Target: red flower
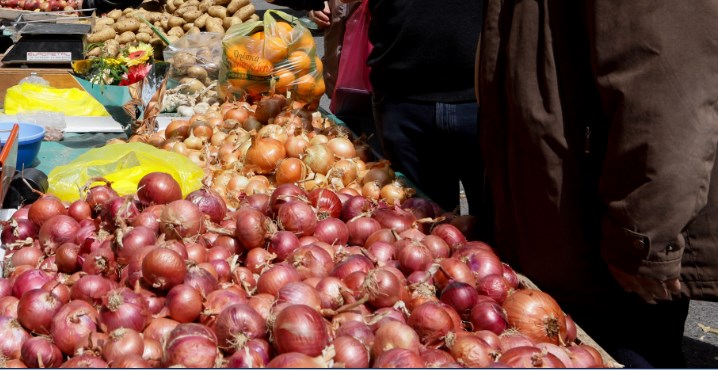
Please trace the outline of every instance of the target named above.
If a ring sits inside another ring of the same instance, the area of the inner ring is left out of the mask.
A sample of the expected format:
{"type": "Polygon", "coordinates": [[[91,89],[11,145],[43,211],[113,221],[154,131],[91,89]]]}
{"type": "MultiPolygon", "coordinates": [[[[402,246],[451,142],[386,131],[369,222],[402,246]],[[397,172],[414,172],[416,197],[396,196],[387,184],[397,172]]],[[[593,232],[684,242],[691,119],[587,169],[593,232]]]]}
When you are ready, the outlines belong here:
{"type": "Polygon", "coordinates": [[[126,86],[131,85],[144,79],[151,70],[151,64],[146,64],[144,65],[138,65],[129,67],[128,72],[122,76],[123,78],[118,85],[122,86],[126,86]]]}

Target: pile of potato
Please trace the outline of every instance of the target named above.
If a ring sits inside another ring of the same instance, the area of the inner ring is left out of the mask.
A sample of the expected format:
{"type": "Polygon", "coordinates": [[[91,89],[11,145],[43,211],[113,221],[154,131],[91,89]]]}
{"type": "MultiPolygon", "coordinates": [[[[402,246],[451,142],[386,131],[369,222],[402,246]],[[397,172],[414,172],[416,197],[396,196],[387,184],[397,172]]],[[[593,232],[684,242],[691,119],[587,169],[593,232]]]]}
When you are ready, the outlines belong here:
{"type": "Polygon", "coordinates": [[[160,53],[164,46],[159,38],[145,22],[141,21],[140,17],[146,19],[166,35],[170,42],[174,42],[185,34],[195,34],[205,31],[223,34],[232,25],[258,19],[255,13],[255,6],[248,0],[167,0],[163,7],[164,11],[151,11],[144,9],[129,8],[122,10],[116,9],[104,15],[96,20],[94,30],[87,38],[88,44],[100,44],[91,49],[86,53],[87,57],[107,56],[112,57],[117,56],[121,48],[141,42],[149,43],[160,53]]]}

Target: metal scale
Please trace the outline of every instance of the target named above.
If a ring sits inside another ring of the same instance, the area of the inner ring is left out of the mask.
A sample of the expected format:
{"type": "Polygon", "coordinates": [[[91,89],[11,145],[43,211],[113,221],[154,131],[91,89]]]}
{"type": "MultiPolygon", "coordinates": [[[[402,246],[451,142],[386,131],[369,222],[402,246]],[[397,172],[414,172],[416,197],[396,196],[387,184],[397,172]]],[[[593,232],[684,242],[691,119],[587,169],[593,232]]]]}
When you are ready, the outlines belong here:
{"type": "MultiPolygon", "coordinates": [[[[4,26],[3,33],[13,39],[14,44],[6,53],[2,59],[3,64],[69,64],[74,60],[83,59],[83,38],[91,32],[93,16],[79,16],[69,15],[64,10],[56,12],[39,12],[23,13],[9,26],[4,26]]],[[[95,9],[83,9],[78,12],[91,12],[95,9]]]]}

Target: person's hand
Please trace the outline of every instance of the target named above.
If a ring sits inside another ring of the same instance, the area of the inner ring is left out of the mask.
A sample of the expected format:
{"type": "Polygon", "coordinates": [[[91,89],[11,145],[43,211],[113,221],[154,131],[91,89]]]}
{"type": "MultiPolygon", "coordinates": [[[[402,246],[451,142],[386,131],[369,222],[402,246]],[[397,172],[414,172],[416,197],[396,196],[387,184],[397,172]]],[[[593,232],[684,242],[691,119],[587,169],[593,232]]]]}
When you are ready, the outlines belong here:
{"type": "Polygon", "coordinates": [[[612,275],[625,291],[629,292],[633,292],[637,294],[649,304],[655,304],[657,300],[671,300],[673,294],[678,294],[681,289],[680,283],[678,279],[671,279],[663,281],[655,279],[642,277],[637,275],[631,275],[613,266],[609,265],[609,269],[612,275]]]}
{"type": "Polygon", "coordinates": [[[329,26],[331,22],[329,4],[325,0],[324,5],[324,9],[320,10],[312,10],[308,12],[308,17],[313,21],[321,28],[325,28],[329,26]]]}

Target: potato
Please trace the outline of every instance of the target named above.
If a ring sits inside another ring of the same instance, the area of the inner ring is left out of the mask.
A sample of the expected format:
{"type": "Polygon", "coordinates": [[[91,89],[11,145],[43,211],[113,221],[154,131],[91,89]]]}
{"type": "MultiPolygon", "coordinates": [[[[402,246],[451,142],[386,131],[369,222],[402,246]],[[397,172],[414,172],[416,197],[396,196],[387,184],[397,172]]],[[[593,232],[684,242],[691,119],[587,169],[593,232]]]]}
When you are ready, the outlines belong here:
{"type": "Polygon", "coordinates": [[[186,32],[185,34],[188,35],[186,34],[192,35],[201,33],[201,31],[200,29],[196,27],[193,27],[187,31],[186,32]]]}
{"type": "Polygon", "coordinates": [[[212,2],[216,5],[224,6],[230,3],[230,0],[215,0],[212,2]]]}
{"type": "Polygon", "coordinates": [[[149,43],[151,43],[150,42],[152,38],[151,34],[149,33],[140,32],[135,35],[135,40],[140,42],[149,43]]]}
{"type": "Polygon", "coordinates": [[[206,30],[210,32],[216,32],[222,34],[224,34],[225,29],[224,29],[222,19],[212,17],[207,20],[207,22],[205,26],[206,30]]]}
{"type": "Polygon", "coordinates": [[[204,13],[202,15],[193,21],[194,25],[199,28],[204,28],[206,24],[207,19],[211,18],[210,17],[208,14],[204,13]]]}
{"type": "Polygon", "coordinates": [[[139,30],[141,23],[142,22],[135,18],[124,18],[116,22],[113,26],[116,31],[121,33],[123,32],[130,31],[135,32],[139,30]]]}
{"type": "Polygon", "coordinates": [[[95,47],[86,53],[85,52],[85,57],[87,58],[96,57],[100,57],[102,49],[102,48],[98,46],[96,47],[95,47]]]}
{"type": "Polygon", "coordinates": [[[171,16],[168,21],[168,27],[171,28],[176,27],[180,27],[186,23],[184,19],[180,17],[176,16],[171,16]]]}
{"type": "Polygon", "coordinates": [[[115,23],[115,19],[107,17],[101,17],[103,18],[98,18],[95,22],[95,30],[99,30],[100,28],[105,26],[114,24],[115,23]]]}
{"type": "Polygon", "coordinates": [[[214,17],[222,19],[222,20],[227,17],[227,10],[228,9],[223,6],[219,6],[215,5],[216,6],[212,6],[208,9],[207,13],[214,17]]]}
{"type": "Polygon", "coordinates": [[[88,35],[87,40],[88,43],[93,43],[104,42],[109,40],[114,39],[117,34],[113,28],[107,27],[98,32],[88,35]]]}
{"type": "Polygon", "coordinates": [[[205,68],[195,65],[188,68],[187,69],[186,73],[188,77],[194,78],[200,81],[204,81],[208,74],[205,68]]]}
{"type": "Polygon", "coordinates": [[[160,20],[162,18],[162,14],[164,13],[158,12],[150,12],[147,17],[146,19],[151,23],[153,23],[160,20]]]}
{"type": "Polygon", "coordinates": [[[118,39],[116,40],[121,44],[127,44],[131,43],[135,41],[135,33],[131,31],[126,31],[121,34],[120,34],[118,39]]]}
{"type": "Polygon", "coordinates": [[[214,5],[214,4],[213,0],[202,0],[198,7],[198,8],[201,12],[206,13],[209,8],[214,5]]]}
{"type": "Polygon", "coordinates": [[[255,13],[256,9],[254,5],[250,3],[250,4],[246,5],[237,11],[238,12],[233,15],[237,17],[238,17],[244,22],[245,22],[250,19],[251,16],[256,14],[255,13]]]}
{"type": "Polygon", "coordinates": [[[180,27],[186,32],[190,29],[194,27],[195,27],[193,23],[186,23],[180,27]]]}
{"type": "Polygon", "coordinates": [[[250,16],[248,20],[251,21],[256,21],[260,19],[259,17],[260,16],[255,13],[250,16]]]}
{"type": "Polygon", "coordinates": [[[108,40],[103,44],[102,49],[102,55],[108,57],[114,57],[118,55],[119,53],[119,42],[116,40],[108,40]]]}
{"type": "Polygon", "coordinates": [[[186,12],[182,15],[182,17],[187,23],[193,22],[201,16],[204,14],[196,8],[192,8],[192,9],[186,12]]]}
{"type": "Polygon", "coordinates": [[[247,5],[250,4],[250,0],[231,0],[229,4],[227,6],[227,12],[232,15],[236,13],[238,10],[247,5]]]}
{"type": "Polygon", "coordinates": [[[232,26],[234,25],[243,23],[242,19],[236,16],[231,16],[233,17],[226,18],[224,24],[227,29],[232,26]]]}
{"type": "Polygon", "coordinates": [[[140,27],[136,33],[144,33],[151,34],[153,33],[152,29],[147,25],[148,24],[142,23],[140,27]]]}
{"type": "MultiPolygon", "coordinates": [[[[180,37],[173,35],[168,35],[167,38],[170,44],[174,43],[180,39],[180,37]]],[[[164,47],[163,45],[162,47],[164,47]]]]}
{"type": "Polygon", "coordinates": [[[188,85],[181,90],[184,92],[193,93],[198,92],[205,88],[205,85],[200,81],[194,78],[189,77],[185,77],[180,80],[180,84],[186,85],[188,85]]]}
{"type": "Polygon", "coordinates": [[[173,27],[167,32],[168,37],[169,36],[177,36],[178,38],[183,36],[185,33],[185,32],[181,27],[177,26],[173,27]]]}
{"type": "Polygon", "coordinates": [[[121,12],[126,15],[134,11],[134,8],[126,8],[121,12]]]}

